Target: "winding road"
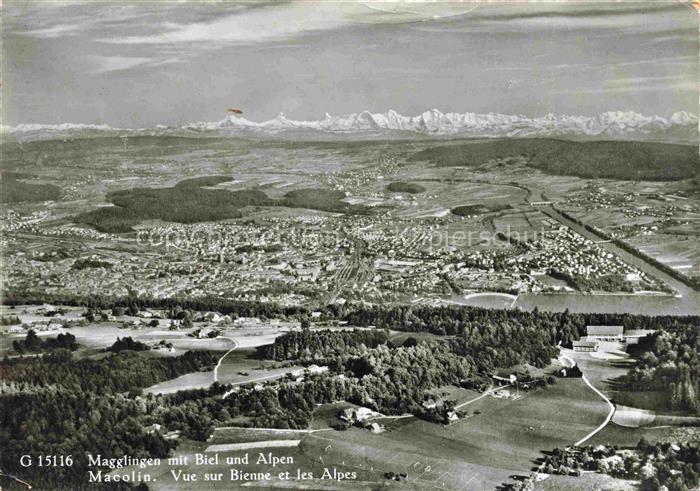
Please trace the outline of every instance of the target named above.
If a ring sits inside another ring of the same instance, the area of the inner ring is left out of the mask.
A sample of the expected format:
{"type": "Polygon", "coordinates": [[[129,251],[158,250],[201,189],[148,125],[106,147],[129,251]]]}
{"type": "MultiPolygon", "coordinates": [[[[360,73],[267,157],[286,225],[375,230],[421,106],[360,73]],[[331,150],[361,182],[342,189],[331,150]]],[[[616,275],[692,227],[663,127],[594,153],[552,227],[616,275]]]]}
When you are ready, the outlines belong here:
{"type": "MultiPolygon", "coordinates": [[[[601,392],[591,384],[584,374],[582,374],[582,381],[606,402],[609,408],[609,412],[603,423],[596,428],[586,436],[575,443],[574,446],[580,446],[583,444],[604,428],[611,420],[615,412],[615,405],[601,392]]],[[[561,357],[568,361],[572,367],[576,365],[575,361],[565,354],[561,353],[561,357]]]]}
{"type": "Polygon", "coordinates": [[[235,345],[230,349],[223,355],[222,355],[213,371],[213,376],[214,382],[218,382],[218,370],[221,365],[224,358],[237,348],[239,343],[235,339],[227,337],[220,337],[217,339],[225,339],[230,341],[235,345]]]}

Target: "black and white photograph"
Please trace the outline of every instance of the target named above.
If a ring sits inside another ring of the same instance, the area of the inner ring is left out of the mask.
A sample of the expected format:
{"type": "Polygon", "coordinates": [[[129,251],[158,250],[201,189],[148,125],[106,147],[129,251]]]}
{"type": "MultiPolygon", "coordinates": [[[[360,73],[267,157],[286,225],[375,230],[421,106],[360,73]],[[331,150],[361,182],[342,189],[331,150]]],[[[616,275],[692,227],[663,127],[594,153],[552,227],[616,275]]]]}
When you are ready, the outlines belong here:
{"type": "Polygon", "coordinates": [[[235,491],[700,491],[700,312],[699,1],[682,0],[633,1],[227,0],[0,0],[0,490],[235,491]]]}

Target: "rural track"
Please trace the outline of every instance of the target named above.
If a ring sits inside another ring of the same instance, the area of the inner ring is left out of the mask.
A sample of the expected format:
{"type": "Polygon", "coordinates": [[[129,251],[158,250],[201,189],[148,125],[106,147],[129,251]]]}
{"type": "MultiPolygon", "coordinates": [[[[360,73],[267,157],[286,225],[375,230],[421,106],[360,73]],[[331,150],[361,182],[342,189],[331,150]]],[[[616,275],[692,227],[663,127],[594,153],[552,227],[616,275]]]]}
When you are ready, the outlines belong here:
{"type": "MultiPolygon", "coordinates": [[[[260,381],[273,379],[280,378],[287,374],[289,372],[283,372],[283,373],[264,376],[242,381],[229,383],[229,385],[234,386],[238,386],[260,381]]],[[[228,397],[234,391],[232,390],[223,394],[222,398],[224,399],[228,397]]]]}
{"type": "Polygon", "coordinates": [[[489,395],[498,390],[506,388],[511,386],[511,384],[508,384],[504,386],[495,387],[491,386],[489,389],[479,396],[475,398],[455,406],[455,409],[459,409],[463,407],[479,400],[489,395]]]}
{"type": "MultiPolygon", "coordinates": [[[[574,446],[580,446],[599,432],[611,421],[616,409],[613,403],[601,392],[597,388],[593,386],[584,374],[582,374],[582,379],[587,386],[591,389],[606,402],[610,410],[606,418],[601,425],[600,425],[587,435],[575,443],[574,446]]],[[[562,353],[562,357],[572,364],[572,367],[576,365],[575,361],[567,355],[562,353]]]]}
{"type": "Polygon", "coordinates": [[[242,429],[248,431],[268,432],[289,433],[301,433],[308,434],[312,433],[321,432],[333,431],[333,428],[309,429],[289,429],[267,428],[251,428],[236,426],[227,426],[225,427],[218,427],[214,428],[214,431],[219,431],[235,429],[242,429]]]}
{"type": "Polygon", "coordinates": [[[225,353],[219,360],[214,370],[213,374],[214,382],[218,382],[218,370],[224,358],[237,348],[239,344],[235,339],[227,337],[220,337],[217,339],[225,339],[230,341],[234,343],[234,346],[225,353]]]}

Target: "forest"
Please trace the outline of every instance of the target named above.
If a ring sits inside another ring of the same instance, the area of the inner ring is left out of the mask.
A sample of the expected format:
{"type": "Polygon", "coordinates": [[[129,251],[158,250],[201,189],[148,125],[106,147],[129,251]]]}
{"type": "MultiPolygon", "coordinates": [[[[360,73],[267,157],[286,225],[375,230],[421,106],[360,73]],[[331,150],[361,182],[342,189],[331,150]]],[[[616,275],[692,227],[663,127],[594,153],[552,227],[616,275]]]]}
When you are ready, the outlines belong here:
{"type": "Polygon", "coordinates": [[[41,339],[34,330],[29,330],[24,340],[15,340],[12,345],[15,352],[19,354],[28,353],[34,353],[56,349],[66,349],[70,351],[75,351],[78,347],[75,336],[70,333],[63,333],[59,334],[54,338],[41,339]]]}
{"type": "Polygon", "coordinates": [[[58,200],[61,196],[61,188],[52,184],[40,184],[32,182],[24,182],[35,178],[36,177],[28,174],[13,172],[8,172],[4,170],[0,170],[0,202],[5,203],[28,202],[40,202],[50,200],[58,200]]]}
{"type": "Polygon", "coordinates": [[[120,351],[108,357],[99,359],[84,359],[74,360],[70,351],[58,348],[40,357],[6,359],[2,361],[2,378],[4,382],[12,382],[25,386],[48,387],[58,385],[75,393],[90,392],[126,392],[136,388],[145,387],[214,365],[217,360],[212,353],[204,351],[191,351],[177,357],[161,357],[143,356],[133,351],[120,351]]]}
{"type": "Polygon", "coordinates": [[[671,409],[700,415],[700,337],[698,333],[698,323],[672,326],[654,334],[640,345],[630,349],[631,353],[639,356],[635,366],[623,380],[623,386],[632,391],[661,391],[665,393],[671,409]]]}
{"type": "Polygon", "coordinates": [[[341,201],[345,196],[344,192],[319,188],[296,189],[288,192],[280,199],[273,199],[260,189],[230,190],[210,187],[216,184],[232,180],[232,177],[215,176],[186,179],[173,187],[157,188],[135,188],[107,193],[106,199],[116,206],[103,207],[77,215],[74,219],[78,223],[90,225],[102,232],[117,233],[133,232],[133,226],[144,220],[155,219],[179,223],[194,223],[243,217],[241,209],[250,206],[281,206],[293,208],[306,208],[325,211],[347,213],[367,213],[366,209],[360,206],[353,206],[341,201]]]}
{"type": "Polygon", "coordinates": [[[641,481],[639,488],[642,491],[656,491],[664,488],[670,491],[685,491],[696,488],[700,482],[700,450],[696,444],[674,444],[667,442],[650,443],[642,437],[635,448],[620,452],[618,448],[604,446],[563,449],[555,449],[543,461],[543,471],[548,474],[570,475],[579,476],[585,471],[593,471],[621,478],[641,481]]]}
{"type": "Polygon", "coordinates": [[[413,194],[418,194],[426,191],[425,187],[421,185],[416,183],[406,182],[396,181],[398,182],[393,182],[386,186],[386,190],[390,192],[406,193],[413,194]]]}
{"type": "Polygon", "coordinates": [[[698,174],[698,157],[697,146],[649,142],[601,141],[582,142],[539,138],[531,139],[496,139],[485,141],[446,145],[431,148],[415,153],[410,159],[414,161],[428,161],[440,166],[465,166],[474,167],[482,165],[492,160],[516,157],[524,157],[529,165],[548,174],[572,176],[587,178],[602,178],[628,180],[672,181],[690,178],[698,174]]]}
{"type": "Polygon", "coordinates": [[[260,349],[262,357],[268,359],[283,360],[319,361],[331,357],[340,356],[362,345],[370,348],[374,348],[381,344],[387,344],[389,337],[385,330],[366,329],[368,330],[338,331],[325,330],[317,331],[304,330],[300,332],[290,332],[277,338],[272,344],[264,346],[260,349]]]}
{"type": "Polygon", "coordinates": [[[140,388],[212,365],[215,359],[209,352],[189,352],[174,358],[155,358],[128,351],[118,353],[99,360],[74,360],[67,349],[56,349],[41,357],[2,360],[2,384],[0,388],[0,435],[0,469],[21,475],[39,489],[87,489],[85,474],[88,470],[85,452],[117,457],[126,454],[136,457],[165,457],[175,445],[159,433],[149,433],[145,427],[163,420],[158,414],[163,405],[153,398],[139,396],[140,388]],[[72,467],[52,467],[50,472],[36,466],[24,468],[19,465],[19,456],[24,455],[73,455],[75,463],[72,467]]]}

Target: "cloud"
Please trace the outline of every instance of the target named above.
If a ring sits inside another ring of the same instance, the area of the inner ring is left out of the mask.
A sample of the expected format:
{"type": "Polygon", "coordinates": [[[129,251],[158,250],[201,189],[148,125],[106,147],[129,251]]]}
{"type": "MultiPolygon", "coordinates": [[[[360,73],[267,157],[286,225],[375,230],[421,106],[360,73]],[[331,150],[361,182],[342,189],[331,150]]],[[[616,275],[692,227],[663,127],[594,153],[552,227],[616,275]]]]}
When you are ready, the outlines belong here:
{"type": "Polygon", "coordinates": [[[290,39],[306,33],[340,28],[354,24],[391,24],[443,19],[463,15],[476,9],[479,5],[456,3],[415,3],[368,1],[324,2],[302,1],[258,5],[254,8],[245,8],[205,21],[181,23],[163,22],[157,27],[158,32],[140,35],[103,38],[99,41],[114,44],[186,44],[191,43],[220,45],[234,43],[245,44],[290,39]]]}
{"type": "Polygon", "coordinates": [[[676,82],[669,85],[688,84],[688,81],[681,75],[675,74],[673,75],[646,76],[636,77],[629,77],[616,79],[607,83],[613,85],[629,87],[633,86],[652,85],[659,82],[672,81],[676,82]]]}
{"type": "Polygon", "coordinates": [[[39,38],[57,38],[69,35],[73,35],[81,30],[81,24],[58,24],[51,27],[35,29],[17,33],[17,34],[39,38]]]}
{"type": "Polygon", "coordinates": [[[93,74],[102,74],[119,71],[122,71],[137,67],[141,68],[162,66],[168,64],[177,63],[181,60],[177,58],[139,57],[107,56],[102,57],[92,57],[92,62],[97,67],[89,72],[93,74]]]}
{"type": "Polygon", "coordinates": [[[697,64],[697,57],[688,55],[689,56],[668,57],[648,59],[623,61],[612,61],[597,63],[569,63],[548,65],[548,68],[560,69],[581,68],[596,68],[619,67],[629,67],[643,65],[662,65],[697,64]]]}
{"type": "Polygon", "coordinates": [[[652,14],[660,14],[682,10],[678,4],[669,2],[656,4],[631,3],[611,4],[607,5],[601,4],[592,4],[596,7],[584,4],[540,4],[537,11],[532,4],[526,5],[518,13],[516,8],[507,8],[508,13],[484,14],[478,14],[474,16],[474,20],[488,20],[506,22],[533,19],[564,19],[571,20],[575,19],[612,18],[637,14],[645,15],[652,14]],[[515,10],[514,14],[510,12],[515,10]]]}
{"type": "Polygon", "coordinates": [[[275,39],[284,39],[302,32],[336,28],[347,23],[337,15],[337,8],[332,5],[311,2],[298,5],[287,4],[235,12],[209,21],[189,23],[180,23],[164,22],[156,28],[158,32],[141,35],[105,38],[100,41],[115,44],[144,44],[235,43],[251,43],[275,39]]]}
{"type": "Polygon", "coordinates": [[[614,80],[603,82],[603,86],[598,87],[580,88],[572,87],[559,90],[554,90],[549,93],[556,94],[569,94],[573,95],[578,94],[599,95],[644,92],[668,92],[669,90],[682,91],[692,91],[697,90],[698,86],[691,81],[679,79],[675,82],[670,83],[663,81],[663,77],[660,77],[660,83],[652,83],[654,77],[649,77],[638,82],[627,82],[614,80]]]}

